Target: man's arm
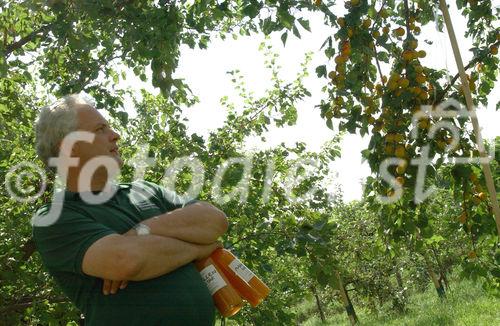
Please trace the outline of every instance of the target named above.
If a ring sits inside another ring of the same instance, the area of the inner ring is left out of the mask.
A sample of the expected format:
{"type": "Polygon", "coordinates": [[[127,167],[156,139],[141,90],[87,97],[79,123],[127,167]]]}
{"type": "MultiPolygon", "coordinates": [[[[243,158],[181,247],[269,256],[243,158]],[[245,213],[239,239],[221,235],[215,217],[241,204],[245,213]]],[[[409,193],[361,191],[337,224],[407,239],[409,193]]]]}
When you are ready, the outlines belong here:
{"type": "Polygon", "coordinates": [[[151,234],[160,236],[173,238],[195,244],[210,244],[216,241],[219,237],[225,233],[228,227],[228,222],[225,214],[220,210],[211,204],[204,202],[197,202],[189,205],[143,221],[142,223],[148,226],[151,230],[151,234]]]}
{"type": "Polygon", "coordinates": [[[203,245],[195,244],[168,237],[152,235],[138,236],[128,236],[113,234],[101,238],[90,246],[83,257],[82,268],[83,272],[88,275],[110,280],[126,280],[139,281],[154,278],[168,273],[194,260],[207,257],[220,245],[216,242],[203,245]]]}
{"type": "MultiPolygon", "coordinates": [[[[181,246],[177,250],[187,249],[186,255],[190,257],[189,250],[197,249],[208,250],[209,254],[203,254],[201,258],[208,256],[214,249],[206,249],[207,245],[212,245],[220,236],[226,232],[228,225],[226,215],[221,211],[209,203],[203,202],[197,202],[182,208],[145,220],[141,222],[151,228],[151,234],[176,240],[180,240],[179,242],[171,241],[171,243],[181,246]]],[[[114,275],[115,278],[99,276],[104,279],[103,290],[104,294],[115,293],[119,288],[124,289],[128,282],[120,280],[136,280],[122,275],[114,275]]],[[[182,263],[178,266],[174,263],[172,269],[164,272],[164,274],[200,257],[192,258],[185,261],[182,254],[178,257],[182,263]]],[[[136,231],[132,228],[122,236],[136,236],[136,231]]],[[[135,268],[134,267],[123,264],[121,269],[125,271],[135,268]]],[[[105,270],[112,271],[117,270],[114,266],[110,266],[105,270]]],[[[90,271],[88,274],[95,276],[95,271],[92,275],[90,271]]],[[[165,264],[161,266],[169,269],[165,264]]],[[[151,276],[147,272],[146,276],[151,276]]],[[[149,254],[155,254],[149,251],[149,254]]],[[[99,265],[98,261],[94,262],[99,265]]],[[[143,267],[146,269],[150,267],[143,267]]]]}

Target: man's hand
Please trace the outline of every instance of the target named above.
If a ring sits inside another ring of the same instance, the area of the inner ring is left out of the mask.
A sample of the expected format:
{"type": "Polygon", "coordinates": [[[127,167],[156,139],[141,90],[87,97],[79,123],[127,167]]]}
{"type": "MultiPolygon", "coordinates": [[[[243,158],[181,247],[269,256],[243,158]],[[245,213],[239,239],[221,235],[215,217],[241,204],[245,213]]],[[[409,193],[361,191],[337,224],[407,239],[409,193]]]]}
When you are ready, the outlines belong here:
{"type": "Polygon", "coordinates": [[[104,295],[112,294],[116,293],[118,289],[125,289],[128,284],[128,281],[117,281],[109,280],[105,279],[104,281],[103,279],[103,286],[102,290],[104,295]]]}
{"type": "Polygon", "coordinates": [[[201,260],[211,255],[213,251],[214,251],[219,248],[223,248],[223,246],[222,242],[218,241],[208,245],[200,245],[199,248],[199,252],[197,257],[196,260],[201,260]]]}
{"type": "Polygon", "coordinates": [[[227,231],[228,223],[226,215],[220,210],[211,204],[204,202],[197,202],[186,206],[140,222],[149,227],[153,235],[168,237],[195,244],[204,245],[212,244],[215,241],[227,231]]]}

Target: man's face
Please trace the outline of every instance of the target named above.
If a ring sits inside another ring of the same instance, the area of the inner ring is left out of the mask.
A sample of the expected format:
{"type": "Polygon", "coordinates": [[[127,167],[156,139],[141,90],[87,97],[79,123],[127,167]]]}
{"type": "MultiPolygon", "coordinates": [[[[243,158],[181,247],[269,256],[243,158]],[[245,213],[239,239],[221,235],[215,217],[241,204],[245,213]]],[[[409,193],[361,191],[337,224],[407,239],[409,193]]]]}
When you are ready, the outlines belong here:
{"type": "Polygon", "coordinates": [[[78,121],[77,130],[82,131],[87,131],[95,134],[94,142],[90,143],[82,141],[76,143],[73,148],[73,155],[80,158],[80,167],[82,167],[91,159],[98,156],[108,156],[116,159],[120,167],[124,164],[119,153],[117,143],[120,137],[114,130],[112,130],[105,118],[98,112],[98,110],[88,105],[80,105],[77,109],[77,117],[78,121]]]}

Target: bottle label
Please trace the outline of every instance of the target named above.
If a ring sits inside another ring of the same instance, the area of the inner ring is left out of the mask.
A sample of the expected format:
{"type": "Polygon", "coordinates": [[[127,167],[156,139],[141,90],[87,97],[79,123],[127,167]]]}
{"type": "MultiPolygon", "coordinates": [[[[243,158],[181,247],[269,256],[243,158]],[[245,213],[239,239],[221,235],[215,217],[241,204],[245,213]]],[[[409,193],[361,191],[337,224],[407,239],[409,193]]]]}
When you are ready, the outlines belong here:
{"type": "Polygon", "coordinates": [[[242,262],[237,259],[234,259],[229,265],[229,266],[233,272],[237,274],[237,275],[248,283],[255,275],[252,271],[247,268],[242,262]]]}
{"type": "Polygon", "coordinates": [[[209,265],[199,272],[203,280],[207,286],[212,296],[215,293],[220,289],[227,285],[226,283],[222,277],[218,272],[213,265],[209,265]]]}

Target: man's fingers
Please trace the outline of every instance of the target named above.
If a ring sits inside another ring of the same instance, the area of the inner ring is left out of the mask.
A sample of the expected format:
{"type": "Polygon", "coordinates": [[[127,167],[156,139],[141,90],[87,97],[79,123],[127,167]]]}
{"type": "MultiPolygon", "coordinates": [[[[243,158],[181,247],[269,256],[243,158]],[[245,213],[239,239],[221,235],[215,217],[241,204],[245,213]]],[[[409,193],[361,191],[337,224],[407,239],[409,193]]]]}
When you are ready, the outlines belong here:
{"type": "Polygon", "coordinates": [[[118,290],[119,289],[125,289],[128,284],[128,281],[117,281],[107,280],[103,280],[103,294],[106,295],[111,294],[115,294],[118,290]]]}
{"type": "Polygon", "coordinates": [[[111,294],[115,294],[120,287],[121,283],[121,281],[112,281],[112,283],[110,291],[111,294]]]}
{"type": "Polygon", "coordinates": [[[200,245],[199,247],[200,252],[197,259],[203,259],[211,255],[211,253],[217,249],[218,248],[223,248],[222,243],[218,241],[207,245],[200,245]]]}
{"type": "Polygon", "coordinates": [[[128,283],[128,281],[122,281],[120,285],[120,289],[125,289],[127,287],[128,283]]]}
{"type": "Polygon", "coordinates": [[[111,280],[103,280],[103,286],[102,290],[104,295],[108,295],[110,293],[112,282],[111,280]]]}

